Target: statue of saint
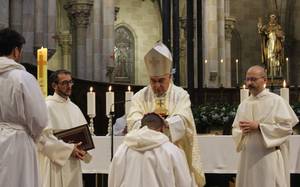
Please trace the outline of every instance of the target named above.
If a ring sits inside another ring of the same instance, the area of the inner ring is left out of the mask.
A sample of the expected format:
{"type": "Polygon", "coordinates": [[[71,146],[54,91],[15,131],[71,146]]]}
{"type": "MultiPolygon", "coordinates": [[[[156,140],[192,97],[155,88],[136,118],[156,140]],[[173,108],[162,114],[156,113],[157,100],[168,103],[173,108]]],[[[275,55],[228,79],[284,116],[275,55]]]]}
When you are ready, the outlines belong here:
{"type": "Polygon", "coordinates": [[[268,77],[274,78],[275,77],[281,77],[282,75],[282,65],[284,61],[284,33],[281,27],[278,23],[277,17],[274,13],[269,16],[269,21],[267,24],[263,25],[262,19],[260,17],[257,25],[259,34],[261,34],[262,38],[261,45],[262,57],[262,61],[265,65],[267,68],[268,77]]]}

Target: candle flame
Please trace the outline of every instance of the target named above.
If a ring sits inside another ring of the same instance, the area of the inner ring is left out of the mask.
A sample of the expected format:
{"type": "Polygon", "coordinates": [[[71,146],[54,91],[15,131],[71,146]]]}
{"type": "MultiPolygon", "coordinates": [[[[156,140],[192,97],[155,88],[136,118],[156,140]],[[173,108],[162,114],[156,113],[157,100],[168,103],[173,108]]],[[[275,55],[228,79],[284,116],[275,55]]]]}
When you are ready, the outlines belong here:
{"type": "Polygon", "coordinates": [[[131,91],[131,87],[129,85],[128,87],[128,91],[130,92],[131,91]]]}
{"type": "Polygon", "coordinates": [[[207,64],[208,60],[206,58],[205,60],[205,64],[207,64]]]}
{"type": "Polygon", "coordinates": [[[108,91],[109,89],[109,93],[112,89],[112,86],[110,84],[108,91]]]}
{"type": "Polygon", "coordinates": [[[283,83],[283,87],[286,88],[286,81],[284,79],[283,83]]]}
{"type": "Polygon", "coordinates": [[[245,83],[243,86],[243,89],[246,89],[245,83]]]}
{"type": "Polygon", "coordinates": [[[223,59],[221,59],[220,62],[223,63],[223,59]]]}
{"type": "Polygon", "coordinates": [[[264,88],[266,88],[266,84],[264,84],[264,88]]]}
{"type": "Polygon", "coordinates": [[[238,61],[240,60],[236,59],[236,63],[238,63],[238,61]]]}
{"type": "Polygon", "coordinates": [[[290,59],[287,57],[286,60],[287,61],[290,59]]]}
{"type": "Polygon", "coordinates": [[[90,89],[90,92],[93,92],[93,87],[90,87],[89,91],[90,89]]]}

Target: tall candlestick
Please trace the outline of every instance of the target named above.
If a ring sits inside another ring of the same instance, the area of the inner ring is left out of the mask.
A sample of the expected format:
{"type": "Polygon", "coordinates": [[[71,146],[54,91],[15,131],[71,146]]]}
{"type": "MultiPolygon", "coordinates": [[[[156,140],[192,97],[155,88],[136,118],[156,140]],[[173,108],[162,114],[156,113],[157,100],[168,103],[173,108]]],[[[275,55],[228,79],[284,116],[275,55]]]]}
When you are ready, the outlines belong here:
{"type": "Polygon", "coordinates": [[[239,79],[238,70],[239,72],[238,66],[238,62],[239,62],[237,58],[236,61],[236,83],[238,87],[239,83],[239,79]]]}
{"type": "Polygon", "coordinates": [[[91,116],[95,117],[96,113],[95,106],[95,92],[93,92],[93,87],[90,87],[90,91],[87,94],[87,113],[90,117],[91,116]]]}
{"type": "Polygon", "coordinates": [[[289,88],[286,88],[286,81],[284,80],[283,84],[283,88],[280,89],[280,94],[283,99],[285,99],[289,104],[289,88]]]}
{"type": "Polygon", "coordinates": [[[241,102],[247,98],[248,98],[249,94],[249,89],[246,89],[246,87],[244,84],[242,89],[240,89],[240,102],[241,102]]]}
{"type": "Polygon", "coordinates": [[[106,115],[109,116],[110,112],[114,112],[114,104],[113,106],[114,102],[114,92],[110,91],[112,90],[112,88],[113,87],[109,86],[109,91],[107,92],[106,93],[106,115]]]}
{"type": "Polygon", "coordinates": [[[41,48],[37,50],[37,67],[38,65],[37,72],[37,77],[42,93],[45,97],[47,96],[47,92],[48,88],[47,83],[47,48],[45,48],[41,47],[41,48]]]}
{"type": "Polygon", "coordinates": [[[132,93],[131,88],[132,87],[128,86],[128,91],[125,92],[125,114],[126,116],[129,112],[131,105],[131,99],[133,95],[133,91],[132,93]]]}

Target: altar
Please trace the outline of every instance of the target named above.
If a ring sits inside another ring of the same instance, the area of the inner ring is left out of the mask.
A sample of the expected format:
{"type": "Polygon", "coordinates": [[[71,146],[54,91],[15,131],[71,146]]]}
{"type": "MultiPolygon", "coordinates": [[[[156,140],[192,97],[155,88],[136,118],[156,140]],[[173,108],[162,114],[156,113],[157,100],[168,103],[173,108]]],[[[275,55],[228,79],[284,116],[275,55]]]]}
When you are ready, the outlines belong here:
{"type": "MultiPolygon", "coordinates": [[[[206,173],[220,173],[218,174],[227,173],[231,173],[233,174],[237,172],[237,166],[240,154],[236,153],[232,136],[226,135],[198,135],[198,140],[200,148],[204,171],[206,173]]],[[[107,174],[109,170],[110,161],[111,155],[111,138],[106,136],[93,136],[95,147],[96,148],[88,152],[93,156],[92,161],[88,164],[82,163],[82,167],[83,173],[88,174],[107,174]]],[[[290,137],[290,172],[300,174],[300,135],[294,135],[290,137]]],[[[120,136],[114,136],[114,152],[116,151],[118,146],[122,143],[124,137],[120,136]]]]}

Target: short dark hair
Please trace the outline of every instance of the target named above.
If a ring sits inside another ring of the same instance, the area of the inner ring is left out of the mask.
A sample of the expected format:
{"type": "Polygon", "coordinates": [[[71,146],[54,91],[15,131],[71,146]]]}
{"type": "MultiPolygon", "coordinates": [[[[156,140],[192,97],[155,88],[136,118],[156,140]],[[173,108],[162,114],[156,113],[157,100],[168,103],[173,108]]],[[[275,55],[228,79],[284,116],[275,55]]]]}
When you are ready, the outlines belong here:
{"type": "Polygon", "coordinates": [[[152,112],[154,113],[151,113],[145,114],[141,121],[141,127],[147,126],[149,128],[153,130],[156,130],[163,127],[164,125],[165,127],[165,123],[162,117],[159,116],[159,114],[152,112]]]}
{"type": "Polygon", "coordinates": [[[70,71],[63,69],[59,69],[61,70],[56,70],[55,72],[51,73],[50,78],[49,76],[50,85],[52,85],[52,83],[58,83],[58,76],[59,74],[63,74],[72,75],[70,71]]]}
{"type": "Polygon", "coordinates": [[[5,28],[5,29],[0,30],[0,56],[7,56],[11,54],[13,50],[17,47],[20,51],[22,48],[23,44],[25,44],[25,40],[23,36],[17,32],[9,28],[5,28]]]}

